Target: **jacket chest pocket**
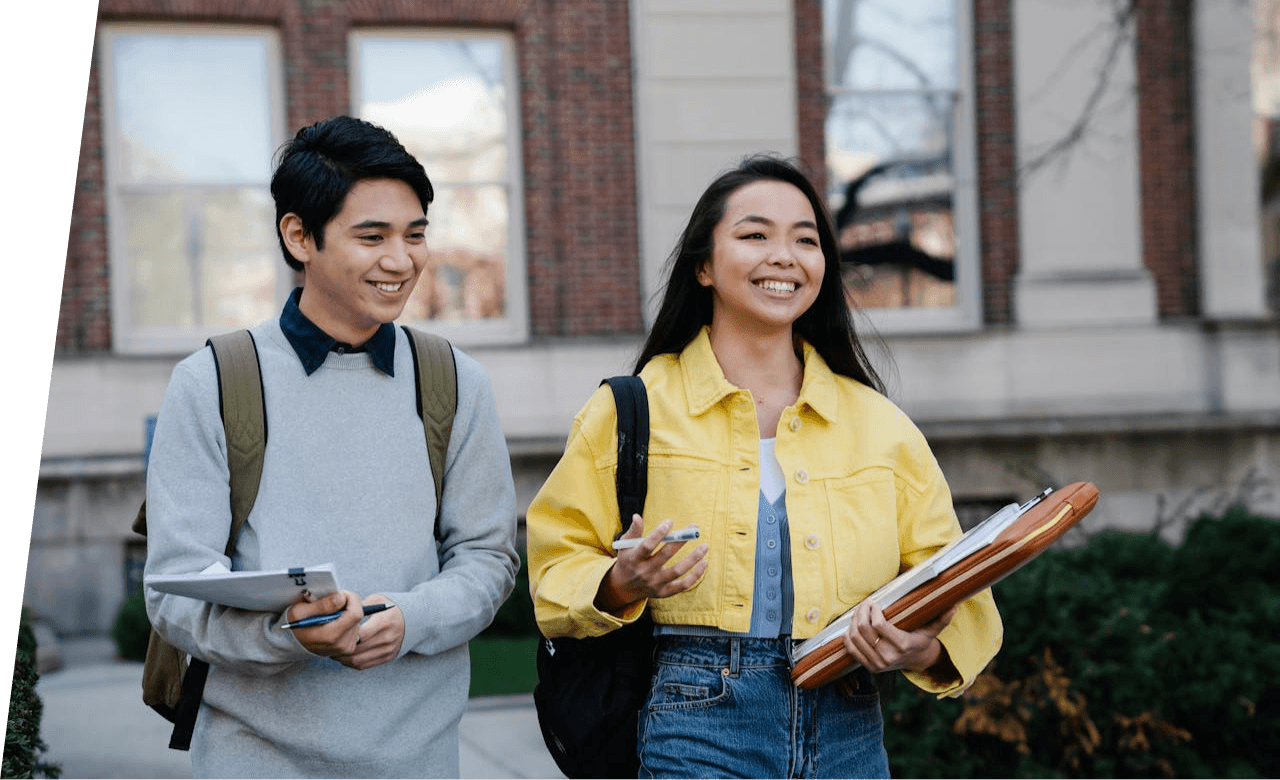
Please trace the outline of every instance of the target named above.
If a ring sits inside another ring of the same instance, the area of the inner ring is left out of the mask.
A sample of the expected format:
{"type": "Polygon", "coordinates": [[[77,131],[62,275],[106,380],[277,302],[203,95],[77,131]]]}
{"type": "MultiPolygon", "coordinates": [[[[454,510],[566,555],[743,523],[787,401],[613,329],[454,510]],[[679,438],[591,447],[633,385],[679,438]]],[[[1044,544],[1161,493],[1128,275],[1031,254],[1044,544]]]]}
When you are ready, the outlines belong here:
{"type": "MultiPolygon", "coordinates": [[[[700,524],[705,536],[718,511],[717,500],[721,488],[722,476],[721,470],[703,462],[668,458],[650,458],[648,472],[648,488],[645,505],[645,529],[649,530],[666,519],[673,520],[673,529],[677,530],[692,524],[700,524]]],[[[689,552],[696,545],[685,545],[689,552]]]]}
{"type": "Polygon", "coordinates": [[[898,540],[897,507],[895,481],[891,469],[865,469],[852,476],[825,481],[832,538],[836,546],[835,552],[837,593],[841,600],[850,605],[857,603],[899,573],[900,554],[898,540]]]}

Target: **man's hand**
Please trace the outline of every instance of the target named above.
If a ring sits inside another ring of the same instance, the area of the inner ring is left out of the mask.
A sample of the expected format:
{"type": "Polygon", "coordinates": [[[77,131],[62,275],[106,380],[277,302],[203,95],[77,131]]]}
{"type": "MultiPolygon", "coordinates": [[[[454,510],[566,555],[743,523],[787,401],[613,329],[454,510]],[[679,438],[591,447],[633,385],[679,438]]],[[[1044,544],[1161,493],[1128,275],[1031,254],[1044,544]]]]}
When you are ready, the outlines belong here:
{"type": "Polygon", "coordinates": [[[844,645],[851,656],[870,671],[877,673],[898,669],[928,673],[932,676],[944,678],[955,675],[950,660],[937,636],[952,620],[956,612],[955,606],[932,622],[912,632],[905,632],[891,625],[879,607],[867,599],[856,608],[848,630],[843,638],[844,645]]]}
{"type": "MultiPolygon", "coordinates": [[[[351,668],[363,670],[397,659],[404,638],[405,626],[403,615],[398,607],[374,614],[358,627],[358,636],[355,649],[351,653],[333,656],[336,660],[351,668]]],[[[364,599],[363,604],[385,603],[390,600],[381,594],[374,594],[364,599]]]]}
{"type": "Polygon", "coordinates": [[[670,533],[673,523],[666,519],[645,536],[643,518],[635,513],[630,527],[621,539],[645,537],[637,547],[619,550],[614,563],[601,583],[595,602],[598,609],[608,612],[616,612],[641,599],[668,597],[692,588],[706,570],[708,545],[702,544],[691,554],[673,566],[665,566],[670,560],[688,542],[662,542],[663,537],[670,533]]]}
{"type": "Polygon", "coordinates": [[[285,611],[285,622],[292,622],[311,616],[335,612],[340,610],[344,613],[333,621],[314,627],[291,629],[300,643],[308,650],[317,655],[332,657],[349,654],[355,650],[359,636],[359,629],[363,614],[358,595],[349,591],[342,591],[311,602],[296,602],[285,611]]]}

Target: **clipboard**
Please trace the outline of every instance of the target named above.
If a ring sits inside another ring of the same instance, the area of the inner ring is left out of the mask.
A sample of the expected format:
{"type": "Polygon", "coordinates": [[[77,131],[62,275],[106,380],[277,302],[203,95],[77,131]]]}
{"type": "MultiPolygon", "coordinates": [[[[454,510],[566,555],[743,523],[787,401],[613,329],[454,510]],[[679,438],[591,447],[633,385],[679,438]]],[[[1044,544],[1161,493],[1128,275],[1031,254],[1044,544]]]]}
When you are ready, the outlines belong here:
{"type": "MultiPolygon", "coordinates": [[[[912,631],[932,621],[954,605],[1008,576],[1041,553],[1097,505],[1098,489],[1092,482],[1077,482],[1058,489],[1046,491],[1013,512],[1007,506],[916,567],[909,570],[868,597],[881,607],[887,620],[903,631],[912,631]]],[[[792,683],[806,689],[819,687],[854,669],[858,663],[847,653],[842,639],[853,613],[851,609],[814,637],[797,645],[793,651],[792,683]]]]}
{"type": "Polygon", "coordinates": [[[203,571],[192,574],[170,575],[151,575],[144,577],[144,586],[158,591],[242,609],[269,612],[281,612],[307,595],[318,599],[340,590],[333,565],[329,563],[320,565],[268,571],[229,571],[219,562],[203,571]]]}

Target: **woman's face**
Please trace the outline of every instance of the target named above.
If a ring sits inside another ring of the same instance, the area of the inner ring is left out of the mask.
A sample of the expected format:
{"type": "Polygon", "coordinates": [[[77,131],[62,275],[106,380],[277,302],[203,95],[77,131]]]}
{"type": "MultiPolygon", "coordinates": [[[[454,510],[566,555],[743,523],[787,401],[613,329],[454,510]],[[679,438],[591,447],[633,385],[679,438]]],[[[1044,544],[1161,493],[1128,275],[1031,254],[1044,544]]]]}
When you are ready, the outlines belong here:
{"type": "Polygon", "coordinates": [[[777,180],[761,180],[739,187],[726,201],[724,213],[713,232],[712,258],[697,272],[698,282],[712,290],[714,324],[750,331],[788,329],[815,301],[823,280],[825,264],[814,212],[806,196],[796,186],[777,180]]]}

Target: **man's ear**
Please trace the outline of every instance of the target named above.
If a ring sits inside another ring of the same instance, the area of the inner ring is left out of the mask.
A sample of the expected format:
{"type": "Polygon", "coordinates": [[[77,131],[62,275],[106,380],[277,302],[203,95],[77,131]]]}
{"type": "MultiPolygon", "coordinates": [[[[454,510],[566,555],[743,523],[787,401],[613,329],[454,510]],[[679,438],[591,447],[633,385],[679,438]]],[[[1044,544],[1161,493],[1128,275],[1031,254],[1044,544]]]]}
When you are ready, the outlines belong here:
{"type": "Polygon", "coordinates": [[[297,214],[291,212],[284,215],[281,219],[279,228],[285,247],[295,259],[304,264],[309,262],[314,243],[308,234],[301,219],[297,214]]]}

